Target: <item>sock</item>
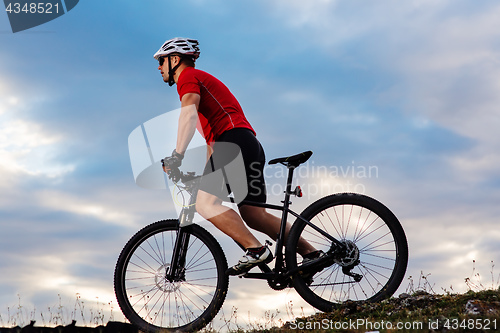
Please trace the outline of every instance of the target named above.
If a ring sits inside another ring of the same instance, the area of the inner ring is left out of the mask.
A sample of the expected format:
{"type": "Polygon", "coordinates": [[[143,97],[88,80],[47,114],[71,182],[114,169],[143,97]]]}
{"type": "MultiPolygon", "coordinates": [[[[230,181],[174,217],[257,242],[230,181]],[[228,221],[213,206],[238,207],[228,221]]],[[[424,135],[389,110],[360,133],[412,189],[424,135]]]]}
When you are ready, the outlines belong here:
{"type": "Polygon", "coordinates": [[[261,255],[266,252],[264,251],[266,250],[265,246],[261,246],[263,247],[253,248],[247,248],[247,251],[251,253],[252,254],[261,255]]]}

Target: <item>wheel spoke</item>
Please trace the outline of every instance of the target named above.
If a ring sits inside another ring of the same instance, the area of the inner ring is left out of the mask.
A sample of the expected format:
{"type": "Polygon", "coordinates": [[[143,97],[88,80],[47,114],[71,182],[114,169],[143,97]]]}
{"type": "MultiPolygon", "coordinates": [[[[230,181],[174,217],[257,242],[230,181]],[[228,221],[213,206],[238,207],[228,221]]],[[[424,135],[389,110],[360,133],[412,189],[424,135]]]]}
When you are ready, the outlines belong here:
{"type": "MultiPolygon", "coordinates": [[[[316,273],[311,277],[297,280],[295,286],[300,295],[314,306],[323,311],[328,311],[337,304],[349,300],[357,301],[370,300],[380,300],[393,294],[403,279],[407,263],[407,251],[406,238],[399,222],[382,204],[365,196],[353,194],[341,194],[320,199],[305,210],[301,216],[345,245],[345,252],[337,252],[331,253],[331,249],[335,249],[330,240],[311,227],[300,219],[292,226],[287,247],[296,249],[299,239],[306,241],[318,250],[331,254],[335,264],[316,273]]],[[[287,258],[287,265],[293,270],[303,259],[297,254],[287,258]]]]}
{"type": "Polygon", "coordinates": [[[183,326],[193,324],[192,329],[200,329],[213,318],[222,305],[227,289],[228,278],[223,273],[228,267],[223,253],[220,247],[210,234],[197,225],[185,230],[197,230],[196,233],[190,231],[189,240],[187,247],[184,267],[181,277],[176,280],[170,281],[166,275],[170,268],[170,262],[178,233],[177,224],[170,226],[164,226],[159,222],[143,229],[144,236],[139,232],[131,241],[130,254],[122,252],[115,273],[115,288],[120,306],[129,320],[145,330],[176,329],[183,326]]]}

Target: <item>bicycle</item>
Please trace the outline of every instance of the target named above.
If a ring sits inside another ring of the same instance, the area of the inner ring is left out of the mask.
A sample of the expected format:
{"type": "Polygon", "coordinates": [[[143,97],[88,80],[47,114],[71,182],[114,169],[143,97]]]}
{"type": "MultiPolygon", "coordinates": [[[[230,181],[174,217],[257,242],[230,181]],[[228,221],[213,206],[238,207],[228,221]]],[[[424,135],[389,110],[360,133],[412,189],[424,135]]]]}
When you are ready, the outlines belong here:
{"type": "MultiPolygon", "coordinates": [[[[292,190],[293,170],[309,159],[313,152],[308,151],[300,154],[271,160],[269,164],[281,164],[288,168],[286,188],[282,205],[251,202],[244,203],[282,212],[280,232],[276,241],[274,267],[264,264],[259,265],[260,272],[247,272],[241,277],[267,280],[270,287],[277,290],[293,287],[304,300],[321,311],[330,311],[346,300],[378,302],[393,295],[403,280],[408,260],[408,247],[404,230],[395,215],[380,202],[367,196],[353,193],[342,193],[326,196],[309,205],[300,215],[289,208],[291,195],[301,197],[302,193],[299,186],[292,190]],[[318,260],[304,262],[296,251],[298,241],[301,237],[325,253],[318,260]],[[285,242],[285,226],[289,213],[296,218],[285,242]]],[[[229,278],[225,273],[228,267],[225,255],[220,245],[212,235],[199,225],[190,223],[194,217],[197,187],[199,176],[176,169],[168,175],[176,184],[183,183],[182,189],[191,195],[189,204],[184,206],[178,219],[163,220],[144,227],[131,238],[122,250],[115,268],[114,284],[117,300],[125,316],[143,332],[193,331],[203,328],[215,317],[224,302],[229,284],[229,278]]]]}

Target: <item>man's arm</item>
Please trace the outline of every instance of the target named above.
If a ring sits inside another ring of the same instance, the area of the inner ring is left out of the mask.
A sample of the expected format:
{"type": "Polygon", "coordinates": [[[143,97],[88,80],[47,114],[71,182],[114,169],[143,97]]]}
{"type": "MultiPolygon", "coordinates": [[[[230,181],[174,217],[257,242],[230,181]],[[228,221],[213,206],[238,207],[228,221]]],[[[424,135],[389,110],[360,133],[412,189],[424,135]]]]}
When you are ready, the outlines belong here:
{"type": "Polygon", "coordinates": [[[176,150],[179,154],[184,154],[190,142],[194,135],[196,128],[198,120],[198,109],[200,101],[200,95],[195,93],[188,93],[182,96],[181,103],[181,112],[179,117],[178,130],[176,150]]]}

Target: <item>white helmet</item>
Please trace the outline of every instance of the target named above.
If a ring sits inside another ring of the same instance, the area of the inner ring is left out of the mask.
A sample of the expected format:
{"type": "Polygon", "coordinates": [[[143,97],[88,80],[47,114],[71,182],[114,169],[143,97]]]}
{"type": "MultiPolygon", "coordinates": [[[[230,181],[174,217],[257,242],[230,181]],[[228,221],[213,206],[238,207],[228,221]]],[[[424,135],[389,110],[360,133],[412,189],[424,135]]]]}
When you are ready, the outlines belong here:
{"type": "Polygon", "coordinates": [[[194,39],[182,38],[178,37],[166,41],[158,51],[154,54],[154,58],[157,60],[162,57],[172,54],[180,54],[192,56],[194,60],[199,57],[200,51],[198,45],[198,41],[194,39]]]}

